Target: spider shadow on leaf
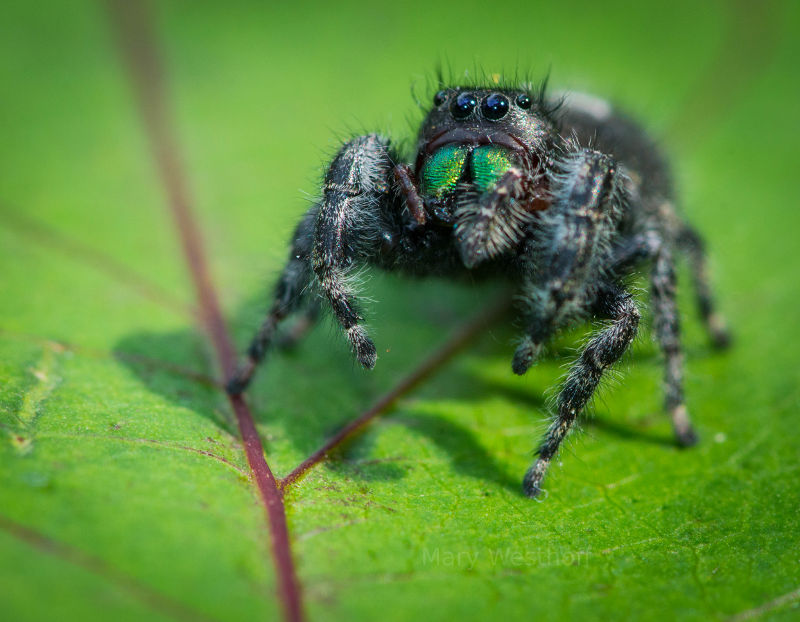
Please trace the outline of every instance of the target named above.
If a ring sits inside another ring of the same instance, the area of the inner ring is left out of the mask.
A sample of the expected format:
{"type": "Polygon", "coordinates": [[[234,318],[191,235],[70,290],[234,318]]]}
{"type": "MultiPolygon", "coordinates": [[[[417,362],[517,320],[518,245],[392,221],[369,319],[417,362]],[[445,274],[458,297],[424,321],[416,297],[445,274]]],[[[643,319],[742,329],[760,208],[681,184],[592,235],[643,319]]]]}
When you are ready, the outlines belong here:
{"type": "MultiPolygon", "coordinates": [[[[453,331],[498,293],[490,288],[448,284],[437,281],[410,281],[387,275],[370,282],[370,292],[378,302],[372,305],[372,324],[383,360],[372,372],[365,372],[356,364],[332,323],[324,318],[293,350],[272,352],[247,396],[269,452],[270,438],[285,439],[301,457],[309,455],[430,354],[453,331]]],[[[137,332],[123,338],[114,346],[115,357],[151,391],[212,421],[216,426],[238,439],[238,432],[220,382],[216,379],[213,353],[206,337],[194,326],[163,333],[137,332]]],[[[562,363],[574,359],[576,345],[588,329],[584,326],[557,341],[546,358],[525,377],[489,375],[451,364],[451,381],[424,386],[425,395],[465,400],[493,395],[504,397],[530,410],[531,440],[548,414],[544,388],[557,385],[562,363]],[[541,376],[533,389],[530,376],[541,376]]],[[[453,468],[463,474],[517,490],[518,483],[464,426],[430,415],[406,410],[390,417],[427,437],[451,457],[453,468]]],[[[370,457],[371,434],[354,437],[329,463],[330,468],[342,470],[365,480],[390,480],[404,477],[402,465],[370,457]]],[[[481,345],[475,356],[510,360],[515,334],[512,314],[479,338],[481,345]]],[[[239,351],[262,316],[266,299],[260,295],[242,304],[229,322],[239,351]]],[[[673,446],[672,438],[652,435],[635,426],[619,423],[606,417],[589,416],[583,423],[627,439],[638,439],[673,446]]],[[[637,348],[629,357],[638,363],[657,357],[654,347],[637,348]]]]}
{"type": "MultiPolygon", "coordinates": [[[[370,282],[370,292],[376,299],[370,314],[383,359],[374,371],[366,372],[357,365],[332,324],[324,317],[292,351],[273,351],[246,395],[269,453],[271,442],[287,442],[300,457],[307,456],[372,403],[432,351],[431,344],[442,343],[443,337],[458,327],[491,299],[493,289],[446,284],[436,281],[407,281],[387,274],[370,282]]],[[[193,411],[237,438],[238,432],[216,372],[213,353],[207,339],[197,327],[188,327],[170,332],[136,332],[123,337],[114,347],[115,358],[150,391],[161,395],[171,403],[193,411]]],[[[258,325],[266,305],[263,294],[242,304],[228,323],[240,352],[254,326],[258,325]]],[[[395,468],[358,468],[369,477],[393,479],[399,475],[395,468]]],[[[471,436],[451,423],[450,437],[471,436]]],[[[361,439],[355,439],[342,453],[346,460],[361,439]]],[[[453,447],[452,441],[442,446],[453,447]]]]}
{"type": "MultiPolygon", "coordinates": [[[[500,396],[529,410],[533,416],[532,427],[538,419],[548,416],[552,407],[545,396],[552,391],[552,387],[559,386],[557,381],[553,382],[550,388],[545,391],[535,390],[518,382],[514,384],[475,374],[469,380],[470,391],[475,394],[489,394],[500,396]]],[[[651,420],[662,418],[665,424],[668,418],[659,412],[644,418],[644,422],[636,422],[626,423],[615,419],[611,416],[597,414],[595,408],[591,406],[580,422],[581,429],[596,429],[613,435],[624,440],[636,440],[669,447],[673,447],[677,445],[673,435],[668,432],[654,433],[648,430],[651,420]]],[[[613,412],[613,395],[615,387],[608,387],[608,391],[600,394],[601,402],[611,406],[613,412]]],[[[542,361],[541,368],[553,367],[554,359],[542,361]]],[[[655,357],[653,353],[643,352],[641,357],[642,361],[655,357]]],[[[574,352],[562,349],[568,361],[574,356],[574,352]]],[[[560,369],[554,374],[552,369],[544,371],[548,378],[559,374],[560,369]]],[[[534,375],[537,371],[537,367],[527,373],[534,375]]],[[[632,359],[639,361],[640,357],[633,354],[632,359]]],[[[565,360],[559,353],[557,361],[565,360]]]]}
{"type": "MultiPolygon", "coordinates": [[[[333,432],[353,418],[368,402],[363,396],[376,393],[373,379],[354,366],[348,351],[333,340],[324,320],[291,352],[274,352],[246,397],[269,451],[270,436],[285,436],[303,454],[310,454],[333,432]]],[[[185,328],[170,332],[136,332],[122,338],[114,347],[114,356],[149,390],[162,396],[174,405],[183,406],[208,419],[232,436],[238,437],[239,433],[229,405],[211,346],[200,328],[190,325],[185,328]]],[[[259,322],[264,303],[260,297],[244,303],[228,323],[240,348],[251,328],[259,322]]]]}
{"type": "Polygon", "coordinates": [[[516,494],[519,490],[519,480],[517,476],[504,469],[501,464],[467,428],[460,426],[445,418],[423,413],[412,412],[394,416],[393,420],[403,424],[410,430],[420,433],[435,443],[438,448],[449,455],[452,468],[460,474],[495,484],[516,494]]]}
{"type": "Polygon", "coordinates": [[[216,372],[210,346],[198,330],[189,328],[181,330],[163,333],[139,332],[128,335],[116,343],[113,349],[114,358],[132,373],[151,392],[163,396],[173,405],[193,411],[210,420],[216,425],[230,434],[235,434],[235,422],[225,411],[226,401],[219,382],[214,376],[216,372]]]}
{"type": "MultiPolygon", "coordinates": [[[[449,462],[454,471],[468,477],[497,485],[516,494],[519,489],[519,482],[511,473],[503,469],[502,465],[478,439],[474,433],[446,418],[403,408],[400,412],[387,414],[386,419],[379,426],[402,426],[413,434],[418,443],[424,442],[420,437],[425,437],[450,458],[449,462]]],[[[327,468],[344,475],[370,481],[385,480],[398,480],[405,477],[408,469],[417,469],[417,460],[400,455],[379,459],[372,458],[379,433],[374,425],[329,458],[327,468]]]]}

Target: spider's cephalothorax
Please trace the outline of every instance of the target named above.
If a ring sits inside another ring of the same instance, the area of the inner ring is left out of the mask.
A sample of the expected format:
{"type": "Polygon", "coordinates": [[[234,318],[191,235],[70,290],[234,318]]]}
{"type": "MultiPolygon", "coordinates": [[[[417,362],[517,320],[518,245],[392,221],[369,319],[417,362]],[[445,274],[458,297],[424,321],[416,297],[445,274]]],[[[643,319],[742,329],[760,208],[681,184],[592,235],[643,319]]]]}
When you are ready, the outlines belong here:
{"type": "Polygon", "coordinates": [[[644,265],[649,265],[655,332],[665,357],[666,406],[681,446],[697,442],[683,399],[679,322],[675,301],[674,254],[688,254],[696,284],[698,305],[715,345],[722,346],[729,342],[723,321],[713,310],[701,238],[677,215],[665,164],[645,132],[600,100],[580,94],[555,102],[538,90],[487,87],[438,90],[419,132],[416,152],[408,165],[387,139],[375,134],[357,137],[344,144],[327,169],[319,202],[307,212],[295,231],[288,263],[277,285],[271,309],[249,348],[247,360],[229,384],[229,393],[240,394],[274,341],[279,323],[292,312],[305,311],[304,326],[317,317],[319,299],[329,305],[363,367],[373,368],[377,351],[365,328],[350,273],[360,265],[368,264],[412,275],[454,278],[465,275],[511,281],[523,302],[520,314],[523,332],[512,361],[513,372],[524,374],[556,332],[579,319],[600,318],[609,323],[585,345],[561,389],[554,419],[522,484],[526,495],[536,496],[548,466],[575,420],[591,398],[605,370],[619,360],[636,335],[640,314],[624,280],[644,265]]]}

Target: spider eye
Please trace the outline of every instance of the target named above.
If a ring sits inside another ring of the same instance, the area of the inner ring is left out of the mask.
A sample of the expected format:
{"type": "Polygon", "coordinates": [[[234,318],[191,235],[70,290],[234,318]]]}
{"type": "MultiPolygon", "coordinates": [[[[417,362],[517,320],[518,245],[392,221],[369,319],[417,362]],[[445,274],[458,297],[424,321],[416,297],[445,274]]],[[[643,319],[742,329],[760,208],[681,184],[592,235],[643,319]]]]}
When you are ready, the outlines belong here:
{"type": "Polygon", "coordinates": [[[508,111],[509,107],[509,100],[504,96],[497,93],[493,93],[484,99],[481,105],[481,111],[483,116],[487,119],[494,121],[498,120],[504,117],[508,111]]]}
{"type": "Polygon", "coordinates": [[[523,94],[518,95],[516,99],[516,103],[520,108],[527,109],[531,107],[532,103],[531,99],[528,95],[523,93],[523,94]]]}
{"type": "Polygon", "coordinates": [[[477,105],[477,101],[474,95],[470,93],[460,93],[451,106],[451,112],[454,118],[458,120],[466,119],[472,112],[477,105]]]}
{"type": "Polygon", "coordinates": [[[438,106],[442,105],[447,99],[447,91],[441,90],[435,94],[434,99],[434,105],[438,106]]]}

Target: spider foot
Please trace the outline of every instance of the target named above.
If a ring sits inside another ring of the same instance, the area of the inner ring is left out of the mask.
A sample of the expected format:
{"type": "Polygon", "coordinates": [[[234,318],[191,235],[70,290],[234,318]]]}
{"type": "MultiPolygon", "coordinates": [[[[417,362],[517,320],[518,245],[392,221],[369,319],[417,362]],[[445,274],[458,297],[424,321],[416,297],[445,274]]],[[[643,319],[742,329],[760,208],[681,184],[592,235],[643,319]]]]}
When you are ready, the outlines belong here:
{"type": "Polygon", "coordinates": [[[685,405],[681,404],[673,409],[671,413],[674,431],[679,446],[686,448],[696,445],[699,441],[699,437],[697,433],[694,429],[689,419],[688,412],[685,405]]]}
{"type": "Polygon", "coordinates": [[[716,349],[727,349],[732,344],[732,336],[727,326],[725,319],[718,313],[712,313],[708,318],[708,328],[712,345],[716,349]]]}
{"type": "Polygon", "coordinates": [[[535,362],[539,355],[541,349],[540,345],[534,343],[530,337],[525,337],[516,350],[512,362],[512,369],[515,374],[520,375],[524,375],[535,362]]]}
{"type": "Polygon", "coordinates": [[[241,395],[249,385],[253,377],[257,363],[252,357],[248,357],[228,380],[225,385],[225,389],[228,395],[233,396],[241,395]]]}
{"type": "Polygon", "coordinates": [[[373,369],[376,363],[377,357],[376,347],[365,331],[361,326],[356,325],[347,330],[347,335],[352,345],[356,357],[363,367],[367,369],[373,369]]]}
{"type": "Polygon", "coordinates": [[[535,463],[526,473],[523,479],[523,493],[529,498],[537,498],[542,492],[541,484],[549,464],[549,460],[544,460],[540,458],[535,463]]]}

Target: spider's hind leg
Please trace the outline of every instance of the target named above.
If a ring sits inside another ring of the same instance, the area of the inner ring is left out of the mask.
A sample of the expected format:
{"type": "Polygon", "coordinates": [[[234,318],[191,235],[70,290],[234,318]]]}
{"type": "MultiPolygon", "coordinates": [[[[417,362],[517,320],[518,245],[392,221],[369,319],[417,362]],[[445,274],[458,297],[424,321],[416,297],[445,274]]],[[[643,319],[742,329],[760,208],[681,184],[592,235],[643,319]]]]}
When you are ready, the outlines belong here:
{"type": "Polygon", "coordinates": [[[715,308],[707,271],[707,262],[704,242],[701,236],[692,228],[684,225],[677,238],[678,247],[687,254],[694,283],[698,310],[704,322],[713,346],[720,349],[730,346],[731,337],[724,318],[715,308]]]}
{"type": "Polygon", "coordinates": [[[691,446],[697,443],[698,437],[692,425],[684,402],[683,381],[683,356],[680,343],[680,322],[676,302],[676,276],[672,252],[663,244],[655,256],[651,276],[651,294],[653,309],[654,330],[665,358],[664,365],[665,408],[671,417],[674,431],[679,444],[685,447],[691,446]]]}

